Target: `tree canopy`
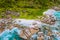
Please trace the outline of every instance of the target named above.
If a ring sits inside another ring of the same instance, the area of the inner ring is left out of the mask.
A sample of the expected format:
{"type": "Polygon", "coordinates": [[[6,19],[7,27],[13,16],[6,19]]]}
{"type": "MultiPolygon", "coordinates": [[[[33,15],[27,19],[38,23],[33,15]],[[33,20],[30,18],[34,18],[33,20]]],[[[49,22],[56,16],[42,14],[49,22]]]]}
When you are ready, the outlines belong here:
{"type": "Polygon", "coordinates": [[[29,15],[32,14],[31,16],[41,15],[39,13],[41,13],[41,12],[39,12],[41,10],[41,11],[44,11],[45,9],[51,8],[52,6],[56,6],[60,4],[60,0],[0,0],[0,13],[2,13],[2,12],[7,10],[19,11],[19,12],[25,13],[25,12],[23,12],[23,10],[26,11],[26,15],[28,16],[27,14],[29,13],[29,15]],[[37,11],[35,12],[35,10],[37,11]],[[37,14],[36,14],[37,13],[37,14]]]}

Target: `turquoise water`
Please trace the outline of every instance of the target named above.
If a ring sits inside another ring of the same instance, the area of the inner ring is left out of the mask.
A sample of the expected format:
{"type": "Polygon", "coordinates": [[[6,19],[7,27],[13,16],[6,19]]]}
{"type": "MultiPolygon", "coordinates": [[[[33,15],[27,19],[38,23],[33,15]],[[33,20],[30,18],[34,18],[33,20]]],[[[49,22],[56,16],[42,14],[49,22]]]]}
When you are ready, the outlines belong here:
{"type": "Polygon", "coordinates": [[[17,29],[19,28],[14,28],[11,30],[8,29],[1,33],[0,38],[0,40],[15,40],[13,39],[20,40],[25,40],[19,36],[19,35],[21,31],[22,30],[17,29]]]}
{"type": "Polygon", "coordinates": [[[54,14],[54,15],[58,21],[59,19],[60,21],[60,11],[56,11],[54,14]]]}

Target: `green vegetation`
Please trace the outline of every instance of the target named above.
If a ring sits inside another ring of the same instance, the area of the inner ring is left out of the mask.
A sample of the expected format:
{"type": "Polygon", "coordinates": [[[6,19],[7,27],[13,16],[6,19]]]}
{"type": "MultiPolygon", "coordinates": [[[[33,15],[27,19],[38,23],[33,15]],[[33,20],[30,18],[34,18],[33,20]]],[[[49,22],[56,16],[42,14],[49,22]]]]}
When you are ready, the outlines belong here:
{"type": "MultiPolygon", "coordinates": [[[[36,19],[38,17],[36,16],[41,16],[43,12],[43,11],[47,10],[47,9],[52,7],[55,6],[59,5],[60,4],[60,0],[0,0],[0,18],[2,14],[3,15],[2,13],[6,11],[6,10],[10,10],[19,12],[20,13],[20,17],[17,18],[21,18],[32,19],[36,19]]],[[[14,18],[15,18],[15,16],[11,16],[14,18]]]]}

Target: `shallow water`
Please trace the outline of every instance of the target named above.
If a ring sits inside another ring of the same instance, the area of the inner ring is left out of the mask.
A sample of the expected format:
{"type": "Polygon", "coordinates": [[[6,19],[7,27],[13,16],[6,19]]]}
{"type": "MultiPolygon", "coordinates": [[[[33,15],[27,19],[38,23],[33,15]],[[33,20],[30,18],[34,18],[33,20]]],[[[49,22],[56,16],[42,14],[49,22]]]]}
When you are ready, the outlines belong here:
{"type": "MultiPolygon", "coordinates": [[[[22,25],[20,26],[30,27],[34,26],[33,23],[38,23],[36,24],[40,29],[41,27],[41,31],[45,34],[47,34],[49,32],[43,28],[46,27],[48,27],[51,31],[56,33],[56,32],[60,32],[60,11],[59,11],[54,13],[54,17],[56,17],[57,18],[55,24],[54,25],[50,25],[45,23],[39,22],[41,21],[32,20],[20,19],[16,19],[13,21],[17,24],[22,25]]],[[[60,36],[58,37],[59,36],[55,36],[57,37],[53,39],[56,40],[60,40],[60,36]]],[[[33,35],[31,36],[35,36],[37,35],[33,35]]],[[[57,35],[58,35],[59,34],[55,34],[57,35]]],[[[0,22],[1,22],[1,21],[0,20],[0,22]]]]}

